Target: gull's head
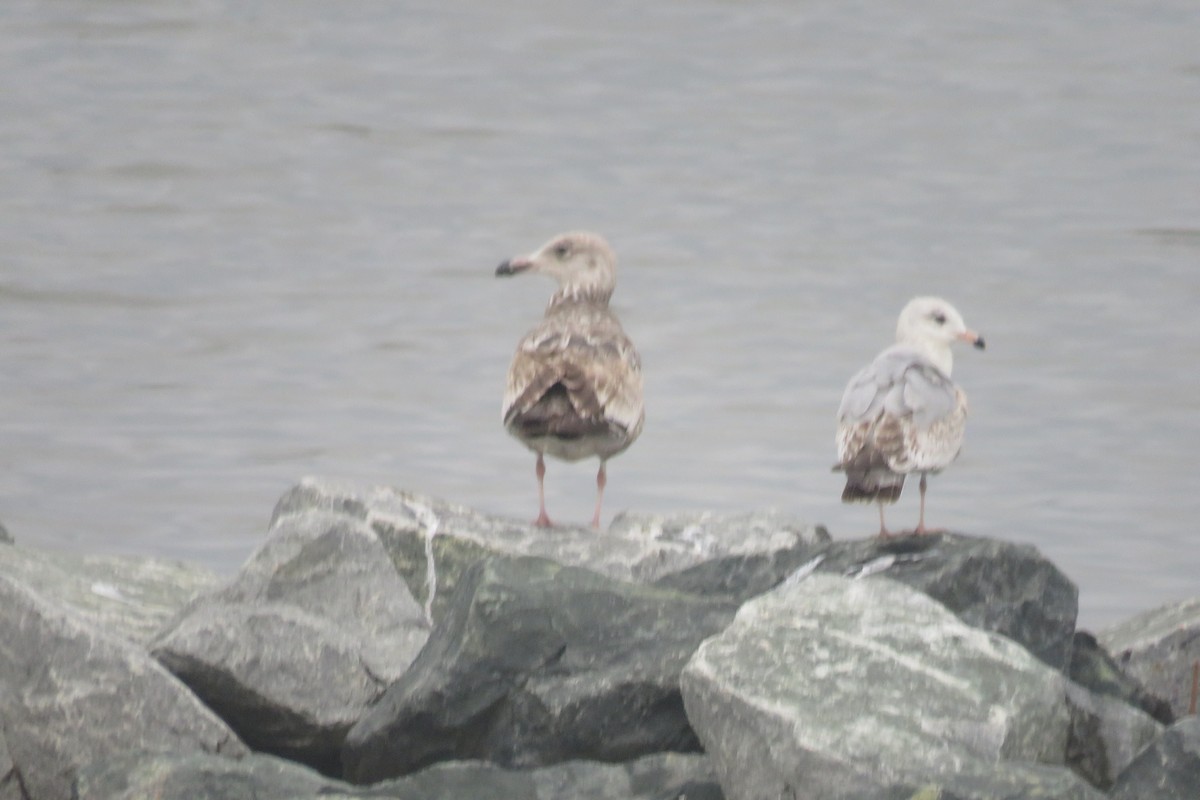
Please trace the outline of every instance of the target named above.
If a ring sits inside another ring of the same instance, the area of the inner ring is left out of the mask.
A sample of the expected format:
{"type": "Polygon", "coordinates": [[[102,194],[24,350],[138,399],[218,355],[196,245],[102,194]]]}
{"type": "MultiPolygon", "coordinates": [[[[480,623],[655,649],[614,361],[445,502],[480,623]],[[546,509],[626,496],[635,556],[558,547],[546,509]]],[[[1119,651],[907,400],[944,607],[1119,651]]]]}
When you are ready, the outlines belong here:
{"type": "Polygon", "coordinates": [[[968,343],[979,349],[984,349],[985,341],[981,335],[967,327],[960,313],[948,301],[935,297],[918,297],[909,301],[900,314],[897,326],[897,342],[915,347],[923,352],[941,369],[949,376],[952,366],[951,344],[958,340],[968,343]]]}
{"type": "Polygon", "coordinates": [[[584,232],[572,232],[556,236],[529,256],[512,258],[500,264],[496,270],[496,276],[508,276],[527,272],[544,274],[554,278],[561,288],[555,296],[567,299],[608,299],[615,288],[616,276],[616,259],[611,247],[600,235],[584,232]]]}

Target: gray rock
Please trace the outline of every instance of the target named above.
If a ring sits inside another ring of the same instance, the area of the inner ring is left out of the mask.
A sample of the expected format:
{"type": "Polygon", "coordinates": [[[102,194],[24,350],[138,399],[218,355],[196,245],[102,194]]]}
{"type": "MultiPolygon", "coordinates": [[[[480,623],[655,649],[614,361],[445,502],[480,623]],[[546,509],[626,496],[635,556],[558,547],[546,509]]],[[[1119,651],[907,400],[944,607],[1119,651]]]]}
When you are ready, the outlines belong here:
{"type": "Polygon", "coordinates": [[[1125,673],[1112,657],[1099,643],[1095,636],[1085,631],[1077,631],[1074,637],[1070,667],[1067,673],[1071,680],[1094,693],[1115,698],[1142,710],[1163,725],[1171,725],[1176,719],[1168,701],[1152,694],[1138,681],[1125,673]]]}
{"type": "Polygon", "coordinates": [[[531,770],[511,770],[486,762],[444,762],[404,778],[378,784],[373,788],[396,793],[397,797],[434,800],[472,800],[485,796],[492,800],[663,800],[723,800],[707,757],[701,754],[658,753],[624,763],[611,764],[577,760],[531,770]]]}
{"type": "Polygon", "coordinates": [[[426,619],[375,534],[366,524],[340,515],[314,513],[282,520],[229,586],[195,601],[152,645],[154,656],[186,683],[254,749],[294,759],[333,775],[340,771],[340,747],[346,732],[406,669],[429,636],[426,619]]]}
{"type": "Polygon", "coordinates": [[[1110,794],[1111,800],[1195,800],[1200,794],[1200,717],[1193,716],[1182,720],[1170,728],[1154,743],[1143,751],[1119,777],[1110,794]]]}
{"type": "Polygon", "coordinates": [[[69,610],[45,598],[12,578],[0,576],[0,729],[13,767],[5,783],[12,788],[14,771],[23,793],[34,800],[65,800],[71,796],[71,780],[76,769],[88,763],[137,750],[165,752],[208,752],[240,756],[247,751],[235,735],[179,682],[137,646],[101,632],[69,610]]]}
{"type": "Polygon", "coordinates": [[[1120,699],[1094,693],[1075,683],[1067,682],[1067,697],[1071,718],[1066,754],[1066,764],[1095,786],[1104,789],[1111,787],[1118,774],[1125,769],[1138,753],[1162,733],[1163,726],[1147,714],[1120,699]]]}
{"type": "Polygon", "coordinates": [[[892,580],[855,580],[825,575],[814,575],[746,603],[727,630],[703,643],[684,670],[681,681],[688,716],[715,765],[722,787],[732,800],[804,796],[807,800],[908,797],[925,790],[933,796],[967,798],[1020,797],[1097,798],[1101,796],[1061,765],[1069,723],[1063,677],[1009,639],[968,625],[929,597],[892,580]]]}
{"type": "Polygon", "coordinates": [[[85,555],[18,546],[0,547],[0,574],[38,590],[44,596],[52,598],[73,610],[83,619],[113,634],[143,645],[193,597],[216,586],[220,579],[212,572],[194,565],[154,558],[85,555]]]}
{"type": "Polygon", "coordinates": [[[77,783],[78,800],[231,800],[238,797],[259,800],[321,800],[363,798],[406,800],[541,800],[625,800],[722,800],[706,756],[662,753],[619,765],[576,761],[534,770],[511,770],[483,762],[446,762],[398,780],[379,783],[369,788],[355,787],[327,778],[303,766],[270,756],[255,755],[237,761],[213,756],[130,756],[84,770],[77,783]]]}
{"type": "MultiPolygon", "coordinates": [[[[951,783],[937,783],[925,784],[913,792],[900,795],[903,800],[999,800],[1107,800],[1107,796],[1089,786],[1069,771],[1060,767],[1029,763],[1016,764],[1006,762],[997,766],[992,774],[983,776],[966,774],[957,776],[951,783]]],[[[874,794],[854,796],[853,800],[881,800],[874,794]]]]}
{"type": "Polygon", "coordinates": [[[660,588],[702,595],[711,598],[722,598],[739,605],[774,588],[806,565],[824,557],[820,553],[822,545],[814,545],[810,548],[804,547],[760,553],[719,556],[679,572],[670,573],[650,583],[660,588]]]}
{"type": "Polygon", "coordinates": [[[1031,546],[954,534],[900,536],[834,543],[823,552],[824,559],[815,568],[821,572],[857,577],[887,577],[919,590],[936,599],[972,626],[1000,633],[1021,644],[1046,664],[1063,671],[1069,664],[1078,603],[1078,589],[1060,570],[1031,546]]]}
{"type": "Polygon", "coordinates": [[[237,760],[205,754],[157,754],[135,753],[98,761],[81,770],[75,782],[75,800],[241,800],[321,800],[349,796],[342,793],[350,787],[299,764],[269,755],[255,754],[237,760]]]}
{"type": "Polygon", "coordinates": [[[478,563],[463,576],[446,616],[415,663],[347,737],[343,754],[345,778],[359,784],[402,775],[443,759],[485,759],[507,766],[538,766],[576,758],[616,761],[664,750],[699,750],[699,745],[685,716],[678,688],[679,671],[702,640],[727,625],[736,608],[727,603],[614,580],[589,571],[535,558],[493,559],[478,563]]]}
{"type": "MultiPolygon", "coordinates": [[[[26,795],[20,783],[20,777],[9,753],[5,736],[3,732],[3,725],[0,723],[0,800],[26,800],[26,795]]],[[[6,699],[0,697],[0,708],[4,708],[7,703],[6,699]]]]}
{"type": "Polygon", "coordinates": [[[1190,714],[1193,686],[1193,670],[1200,661],[1200,597],[1145,612],[1098,633],[1097,638],[1128,674],[1141,682],[1149,692],[1168,701],[1176,718],[1190,714]]]}
{"type": "Polygon", "coordinates": [[[648,583],[721,557],[810,550],[829,541],[828,533],[787,515],[772,512],[726,515],[704,513],[666,515],[620,514],[605,532],[599,533],[587,526],[562,526],[546,531],[523,521],[498,518],[420,494],[379,487],[364,490],[347,485],[307,479],[280,498],[273,515],[272,527],[292,518],[322,511],[365,522],[379,534],[400,573],[435,621],[444,613],[460,575],[480,558],[491,555],[543,557],[565,565],[583,567],[618,580],[648,583]]]}

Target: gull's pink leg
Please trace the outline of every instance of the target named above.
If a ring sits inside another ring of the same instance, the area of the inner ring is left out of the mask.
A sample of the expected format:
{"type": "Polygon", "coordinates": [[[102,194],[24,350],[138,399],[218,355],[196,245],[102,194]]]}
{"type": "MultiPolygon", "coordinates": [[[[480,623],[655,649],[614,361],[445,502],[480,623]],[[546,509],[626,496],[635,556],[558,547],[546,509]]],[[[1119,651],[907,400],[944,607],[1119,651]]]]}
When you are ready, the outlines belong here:
{"type": "Polygon", "coordinates": [[[880,519],[880,525],[879,538],[886,538],[891,536],[891,534],[886,527],[884,519],[884,505],[882,502],[878,504],[880,519]]]}
{"type": "Polygon", "coordinates": [[[913,532],[915,534],[926,534],[930,535],[937,534],[942,534],[946,532],[944,528],[927,528],[925,524],[925,499],[927,484],[926,474],[922,473],[919,485],[920,493],[920,513],[918,525],[913,532]]]}
{"type": "Polygon", "coordinates": [[[606,470],[605,461],[601,460],[596,480],[598,492],[594,515],[592,522],[593,528],[599,529],[603,495],[606,484],[606,470]]]}
{"type": "Polygon", "coordinates": [[[538,481],[539,511],[539,516],[534,522],[535,525],[541,527],[551,527],[552,523],[547,514],[545,506],[544,491],[544,476],[546,471],[542,452],[539,451],[536,464],[536,473],[538,481]]]}
{"type": "Polygon", "coordinates": [[[914,533],[919,534],[924,534],[928,532],[925,526],[925,499],[927,484],[926,475],[922,472],[919,484],[920,500],[920,506],[919,523],[914,533]]]}

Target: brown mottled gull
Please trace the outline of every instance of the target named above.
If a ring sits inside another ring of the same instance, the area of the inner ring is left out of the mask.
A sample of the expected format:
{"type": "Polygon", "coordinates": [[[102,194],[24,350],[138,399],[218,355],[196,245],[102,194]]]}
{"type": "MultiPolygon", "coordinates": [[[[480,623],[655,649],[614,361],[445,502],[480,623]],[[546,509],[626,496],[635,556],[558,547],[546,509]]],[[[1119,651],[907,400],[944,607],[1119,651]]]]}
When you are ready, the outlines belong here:
{"type": "Polygon", "coordinates": [[[916,297],[907,304],[899,316],[896,344],[887,348],[851,379],[845,390],[838,413],[837,447],[840,461],[834,468],[847,473],[842,502],[878,502],[880,518],[880,537],[889,535],[884,520],[884,505],[899,499],[907,473],[920,472],[920,517],[915,533],[926,533],[924,511],[927,474],[940,472],[958,456],[964,436],[967,407],[966,394],[951,379],[953,356],[949,345],[958,339],[984,349],[984,338],[967,328],[960,313],[944,300],[933,297],[916,297]]]}
{"type": "Polygon", "coordinates": [[[597,497],[592,525],[599,528],[607,460],[628,448],[639,435],[644,424],[643,387],[639,356],[608,304],[616,283],[615,256],[608,244],[597,234],[578,232],[559,235],[530,256],[510,259],[496,268],[497,277],[529,272],[545,274],[555,278],[560,286],[550,299],[542,322],[520,341],[509,369],[501,417],[508,432],[537,454],[539,512],[535,525],[551,526],[544,503],[544,453],[570,462],[598,456],[597,497]]]}

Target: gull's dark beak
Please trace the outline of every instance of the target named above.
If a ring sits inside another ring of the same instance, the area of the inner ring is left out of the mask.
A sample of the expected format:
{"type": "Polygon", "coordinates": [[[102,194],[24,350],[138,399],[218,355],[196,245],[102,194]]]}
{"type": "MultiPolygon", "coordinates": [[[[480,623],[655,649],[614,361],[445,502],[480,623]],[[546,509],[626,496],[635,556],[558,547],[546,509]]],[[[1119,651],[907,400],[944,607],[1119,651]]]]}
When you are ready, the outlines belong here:
{"type": "Polygon", "coordinates": [[[496,269],[495,276],[509,276],[517,274],[531,268],[532,262],[527,258],[513,258],[501,263],[496,269]]]}
{"type": "Polygon", "coordinates": [[[973,346],[977,349],[982,350],[986,348],[985,340],[982,336],[978,336],[974,342],[973,346]]]}

